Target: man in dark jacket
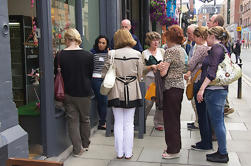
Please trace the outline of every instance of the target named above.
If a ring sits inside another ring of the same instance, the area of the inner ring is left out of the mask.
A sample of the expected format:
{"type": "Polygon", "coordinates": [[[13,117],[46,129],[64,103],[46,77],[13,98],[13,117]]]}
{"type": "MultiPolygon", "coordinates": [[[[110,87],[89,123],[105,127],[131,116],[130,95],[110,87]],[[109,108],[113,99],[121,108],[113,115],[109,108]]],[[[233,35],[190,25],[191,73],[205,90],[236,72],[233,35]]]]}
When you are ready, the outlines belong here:
{"type": "MultiPolygon", "coordinates": [[[[121,29],[127,29],[129,32],[131,29],[131,21],[127,19],[125,19],[121,21],[121,29]]],[[[132,35],[132,36],[137,43],[133,48],[134,49],[140,52],[144,51],[143,50],[143,49],[139,40],[137,36],[133,34],[132,35]]],[[[114,49],[114,42],[112,38],[111,43],[111,48],[114,49]]]]}
{"type": "Polygon", "coordinates": [[[236,57],[236,63],[238,63],[238,59],[241,64],[241,61],[240,57],[241,49],[241,44],[240,40],[237,40],[233,48],[233,51],[236,57]]]}

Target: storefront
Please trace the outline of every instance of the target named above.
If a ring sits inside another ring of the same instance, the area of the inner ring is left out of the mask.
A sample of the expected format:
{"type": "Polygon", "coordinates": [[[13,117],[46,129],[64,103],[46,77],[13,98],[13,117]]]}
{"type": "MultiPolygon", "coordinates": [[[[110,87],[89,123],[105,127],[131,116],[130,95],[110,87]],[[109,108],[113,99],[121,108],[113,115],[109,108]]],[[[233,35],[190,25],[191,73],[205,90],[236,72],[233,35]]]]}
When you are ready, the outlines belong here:
{"type": "Polygon", "coordinates": [[[0,64],[1,68],[0,85],[0,150],[0,165],[5,165],[5,160],[9,157],[28,157],[28,153],[34,153],[48,157],[57,156],[71,145],[67,133],[64,112],[55,108],[54,101],[54,80],[53,82],[54,75],[53,62],[55,52],[64,48],[64,39],[63,41],[64,30],[69,27],[73,27],[78,29],[83,37],[83,48],[89,50],[92,46],[96,37],[100,34],[99,7],[99,0],[84,1],[78,0],[56,0],[46,1],[24,0],[0,0],[0,18],[1,32],[0,49],[1,59],[0,64]]]}
{"type": "Polygon", "coordinates": [[[249,48],[249,47],[251,44],[251,26],[248,27],[244,28],[243,28],[241,32],[242,33],[241,37],[242,35],[242,40],[244,40],[244,43],[242,44],[243,48],[249,48]]]}
{"type": "MultiPolygon", "coordinates": [[[[0,0],[0,104],[0,166],[5,165],[5,160],[9,157],[28,157],[29,152],[31,153],[33,145],[40,155],[47,157],[56,156],[69,147],[70,143],[67,133],[65,117],[63,110],[55,109],[54,98],[54,66],[53,64],[55,52],[64,48],[64,39],[63,41],[64,30],[69,27],[75,27],[81,34],[83,41],[82,47],[87,50],[91,49],[97,36],[101,34],[107,35],[111,39],[114,33],[120,26],[120,22],[122,18],[127,18],[122,12],[122,2],[118,0],[57,0],[0,0]]],[[[138,22],[136,31],[142,42],[146,31],[150,27],[144,26],[148,21],[144,11],[149,10],[149,1],[137,0],[137,8],[133,9],[134,13],[130,19],[134,19],[138,22]]],[[[92,126],[95,126],[95,111],[91,110],[91,117],[92,126]]]]}

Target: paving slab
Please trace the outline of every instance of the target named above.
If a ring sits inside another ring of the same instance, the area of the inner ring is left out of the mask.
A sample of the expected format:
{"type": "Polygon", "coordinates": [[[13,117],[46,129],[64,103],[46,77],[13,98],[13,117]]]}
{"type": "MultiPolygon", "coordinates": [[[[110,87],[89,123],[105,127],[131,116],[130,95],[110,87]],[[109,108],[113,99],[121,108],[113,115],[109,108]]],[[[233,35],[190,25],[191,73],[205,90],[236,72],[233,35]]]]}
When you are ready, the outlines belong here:
{"type": "Polygon", "coordinates": [[[229,162],[226,164],[224,164],[214,163],[206,161],[206,154],[209,154],[215,152],[213,151],[209,151],[205,152],[199,151],[189,150],[189,158],[188,160],[189,164],[196,165],[200,165],[207,166],[205,165],[212,166],[241,166],[240,162],[239,161],[238,155],[234,152],[229,152],[229,162]]]}
{"type": "Polygon", "coordinates": [[[182,164],[187,164],[187,156],[188,154],[186,149],[182,149],[180,153],[180,157],[176,159],[167,160],[163,159],[162,159],[161,155],[162,155],[164,149],[156,148],[144,148],[138,160],[138,161],[147,162],[152,162],[165,163],[182,164]]]}
{"type": "Polygon", "coordinates": [[[225,123],[226,127],[226,130],[234,130],[243,131],[247,131],[247,129],[244,123],[231,123],[227,122],[225,123]]]}
{"type": "Polygon", "coordinates": [[[244,140],[251,141],[251,130],[247,131],[230,131],[231,137],[232,135],[233,140],[237,141],[238,140],[244,140]]]}
{"type": "Polygon", "coordinates": [[[231,141],[227,141],[227,147],[228,151],[237,152],[237,153],[240,152],[245,152],[250,153],[251,151],[251,141],[245,141],[243,140],[239,141],[229,140],[231,141]]]}
{"type": "Polygon", "coordinates": [[[244,123],[248,130],[251,130],[251,122],[244,122],[244,123]]]}
{"type": "MultiPolygon", "coordinates": [[[[114,146],[100,145],[90,145],[89,150],[89,151],[84,153],[80,158],[97,159],[109,160],[116,159],[116,154],[114,146]]],[[[142,150],[142,148],[135,146],[134,145],[133,152],[134,155],[133,158],[130,160],[135,161],[136,161],[142,150]]]]}
{"type": "Polygon", "coordinates": [[[113,146],[114,144],[114,138],[113,136],[109,137],[106,137],[105,135],[105,131],[103,130],[99,130],[90,138],[91,142],[91,146],[92,144],[99,145],[108,145],[113,146]]]}
{"type": "Polygon", "coordinates": [[[70,157],[67,161],[64,162],[64,166],[107,166],[110,161],[110,160],[93,159],[86,159],[74,157],[70,157]]]}
{"type": "Polygon", "coordinates": [[[239,152],[241,153],[237,153],[239,157],[241,165],[242,166],[250,166],[251,164],[250,158],[251,156],[251,152],[248,153],[244,152],[246,153],[239,152]]]}
{"type": "Polygon", "coordinates": [[[125,161],[112,161],[107,165],[110,166],[159,166],[162,164],[158,163],[154,163],[140,162],[125,161]]]}
{"type": "Polygon", "coordinates": [[[144,136],[144,139],[134,139],[134,146],[141,147],[150,147],[148,148],[155,147],[160,148],[164,149],[162,148],[166,147],[165,140],[163,137],[158,137],[144,136]]]}

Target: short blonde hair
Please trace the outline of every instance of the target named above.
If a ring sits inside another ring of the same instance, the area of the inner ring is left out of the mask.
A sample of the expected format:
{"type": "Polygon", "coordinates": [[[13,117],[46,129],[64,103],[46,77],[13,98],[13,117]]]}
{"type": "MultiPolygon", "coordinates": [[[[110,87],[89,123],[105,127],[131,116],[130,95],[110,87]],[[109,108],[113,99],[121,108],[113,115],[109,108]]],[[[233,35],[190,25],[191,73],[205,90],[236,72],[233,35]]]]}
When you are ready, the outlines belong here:
{"type": "Polygon", "coordinates": [[[114,48],[117,49],[122,48],[127,46],[131,47],[135,46],[137,42],[134,40],[131,34],[128,30],[124,29],[119,29],[114,35],[114,48]]]}
{"type": "Polygon", "coordinates": [[[160,40],[161,39],[161,35],[159,33],[152,31],[154,32],[150,32],[146,33],[146,37],[145,42],[146,45],[150,46],[151,41],[156,40],[160,40]]]}
{"type": "Polygon", "coordinates": [[[68,29],[67,29],[64,35],[64,39],[70,41],[74,41],[78,43],[80,45],[82,42],[80,33],[74,28],[70,28],[68,29]]]}

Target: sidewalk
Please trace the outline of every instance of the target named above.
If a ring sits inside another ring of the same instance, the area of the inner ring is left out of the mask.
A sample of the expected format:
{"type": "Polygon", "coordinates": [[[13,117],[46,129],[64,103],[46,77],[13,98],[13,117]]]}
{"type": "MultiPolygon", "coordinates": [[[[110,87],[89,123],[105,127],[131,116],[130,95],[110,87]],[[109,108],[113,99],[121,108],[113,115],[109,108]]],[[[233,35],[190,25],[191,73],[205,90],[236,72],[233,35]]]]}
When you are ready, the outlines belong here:
{"type": "MultiPolygon", "coordinates": [[[[225,118],[227,131],[227,146],[230,160],[228,164],[220,164],[207,162],[205,155],[207,153],[190,150],[190,146],[198,141],[200,137],[198,130],[192,131],[187,130],[187,122],[191,122],[194,118],[194,114],[190,103],[184,95],[182,106],[181,123],[182,149],[181,152],[181,157],[177,159],[167,160],[162,159],[161,155],[165,147],[164,132],[154,130],[153,125],[153,115],[149,116],[146,123],[146,127],[147,131],[143,139],[137,139],[137,132],[135,132],[134,147],[133,151],[134,155],[131,160],[121,160],[115,159],[116,155],[114,147],[114,137],[105,137],[105,131],[98,131],[92,136],[89,151],[84,153],[81,157],[78,158],[70,156],[64,163],[65,166],[118,166],[116,165],[123,166],[197,166],[201,165],[206,166],[250,166],[251,148],[251,97],[247,92],[251,93],[251,87],[244,83],[243,84],[243,90],[242,99],[237,99],[237,81],[229,87],[229,101],[232,108],[233,106],[236,111],[225,118]]],[[[214,143],[214,149],[217,149],[217,143],[214,143]]]]}

